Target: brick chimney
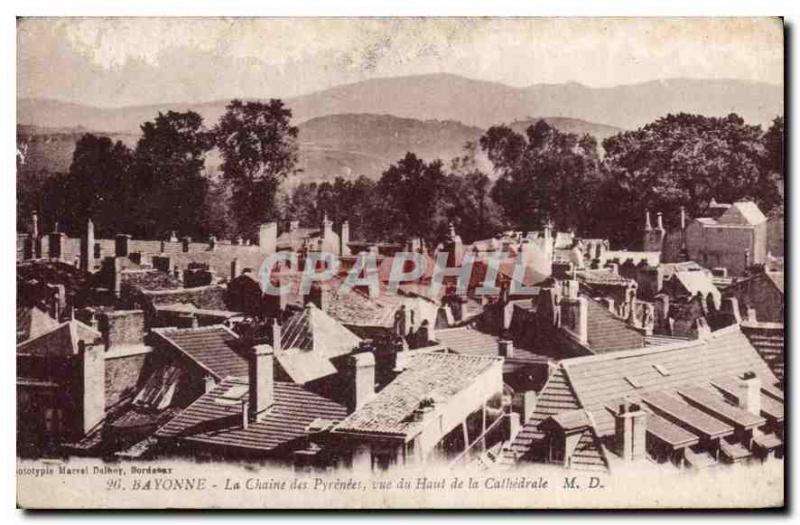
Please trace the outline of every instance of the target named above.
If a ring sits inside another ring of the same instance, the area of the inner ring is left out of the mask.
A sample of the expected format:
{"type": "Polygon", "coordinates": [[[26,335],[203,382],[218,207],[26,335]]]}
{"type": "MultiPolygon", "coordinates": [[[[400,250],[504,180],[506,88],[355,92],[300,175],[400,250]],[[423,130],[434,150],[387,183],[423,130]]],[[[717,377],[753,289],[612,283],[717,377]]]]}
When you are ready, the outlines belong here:
{"type": "Polygon", "coordinates": [[[249,365],[249,421],[254,421],[274,404],[274,354],[271,345],[262,344],[253,347],[249,365]]]}
{"type": "Polygon", "coordinates": [[[761,381],[754,372],[748,371],[741,375],[738,387],[739,388],[738,395],[739,407],[755,415],[760,415],[761,407],[761,381]]]}
{"type": "Polygon", "coordinates": [[[352,412],[361,407],[366,401],[374,395],[375,375],[375,360],[374,355],[370,352],[365,352],[348,356],[347,364],[350,372],[351,390],[351,395],[347,405],[352,412]]]}
{"type": "Polygon", "coordinates": [[[615,437],[619,456],[625,461],[634,461],[646,458],[646,439],[647,413],[636,403],[623,402],[619,407],[618,411],[614,418],[615,428],[615,437]]]}

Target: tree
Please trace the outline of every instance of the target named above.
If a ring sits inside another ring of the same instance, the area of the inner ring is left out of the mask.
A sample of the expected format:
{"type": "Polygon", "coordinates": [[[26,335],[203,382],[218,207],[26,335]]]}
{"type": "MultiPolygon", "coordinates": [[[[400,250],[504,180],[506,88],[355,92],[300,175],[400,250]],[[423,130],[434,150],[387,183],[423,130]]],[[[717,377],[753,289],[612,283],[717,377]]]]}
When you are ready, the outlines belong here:
{"type": "Polygon", "coordinates": [[[382,213],[375,215],[376,226],[387,238],[401,241],[411,238],[422,238],[432,246],[444,239],[447,233],[447,216],[442,204],[445,200],[446,180],[441,161],[437,160],[427,163],[412,153],[408,153],[403,159],[389,167],[382,175],[377,188],[382,213]]]}
{"type": "Polygon", "coordinates": [[[73,159],[68,174],[56,176],[45,185],[42,212],[44,221],[52,223],[58,221],[60,230],[77,236],[83,233],[88,220],[92,219],[97,225],[97,233],[106,235],[125,230],[130,222],[130,214],[132,210],[131,195],[132,189],[129,178],[133,156],[129,148],[119,141],[115,143],[107,137],[85,134],[77,141],[73,155],[73,159]]]}
{"type": "Polygon", "coordinates": [[[606,139],[603,144],[606,153],[604,168],[607,178],[599,192],[593,208],[599,234],[610,237],[614,241],[628,245],[634,245],[641,237],[645,210],[663,212],[665,226],[674,228],[678,224],[680,207],[684,206],[690,218],[704,216],[711,200],[730,202],[745,199],[753,200],[767,213],[780,199],[773,177],[764,168],[765,149],[760,126],[748,125],[735,113],[723,118],[678,114],[664,117],[635,131],[624,132],[606,139]]]}
{"type": "Polygon", "coordinates": [[[497,205],[491,198],[492,180],[479,167],[476,159],[477,147],[475,142],[468,142],[465,146],[465,154],[452,160],[447,193],[451,208],[451,216],[458,232],[465,242],[472,242],[476,240],[489,238],[499,231],[503,226],[497,205]]]}
{"type": "Polygon", "coordinates": [[[560,229],[583,229],[590,220],[586,210],[599,183],[599,159],[595,139],[589,135],[579,136],[559,131],[542,120],[528,127],[524,137],[506,126],[496,126],[489,129],[480,139],[480,146],[486,153],[499,177],[491,192],[491,196],[501,207],[507,221],[524,230],[538,229],[551,220],[560,229]]]}
{"type": "Polygon", "coordinates": [[[223,177],[231,186],[232,211],[235,218],[237,231],[244,236],[254,238],[258,224],[278,217],[275,201],[281,181],[295,171],[298,150],[297,141],[298,129],[290,124],[292,113],[279,99],[272,99],[269,103],[232,101],[226,107],[226,111],[213,132],[223,159],[222,168],[223,177]]]}
{"type": "Polygon", "coordinates": [[[204,174],[205,156],[212,146],[200,115],[192,111],[182,112],[169,111],[165,114],[159,113],[154,121],[141,125],[142,135],[137,144],[134,156],[135,187],[133,193],[139,202],[137,208],[138,230],[148,237],[162,237],[171,231],[196,236],[207,234],[205,223],[206,201],[209,183],[204,174]]]}
{"type": "Polygon", "coordinates": [[[784,177],[784,117],[776,117],[773,121],[771,126],[764,135],[763,142],[765,149],[765,165],[766,169],[778,174],[783,181],[784,177]]]}

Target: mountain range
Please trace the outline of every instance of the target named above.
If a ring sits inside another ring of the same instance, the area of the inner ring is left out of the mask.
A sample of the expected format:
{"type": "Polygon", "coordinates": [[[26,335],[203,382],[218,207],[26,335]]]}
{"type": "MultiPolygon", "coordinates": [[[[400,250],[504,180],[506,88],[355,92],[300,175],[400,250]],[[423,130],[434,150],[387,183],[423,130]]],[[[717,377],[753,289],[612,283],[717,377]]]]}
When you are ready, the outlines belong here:
{"type": "MultiPolygon", "coordinates": [[[[593,134],[599,141],[624,129],[634,129],[669,113],[687,112],[719,117],[735,111],[750,123],[767,125],[772,118],[783,113],[783,87],[763,83],[735,80],[672,79],[604,88],[594,88],[575,83],[559,84],[538,84],[522,88],[445,74],[381,78],[341,86],[285,100],[300,128],[301,164],[305,179],[314,180],[362,174],[375,177],[410,150],[427,159],[440,158],[447,160],[461,154],[464,143],[478,138],[488,126],[506,123],[519,132],[541,117],[562,131],[593,134]]],[[[201,114],[208,125],[213,124],[224,111],[227,100],[195,104],[179,103],[113,108],[99,108],[54,100],[18,99],[17,111],[18,134],[33,142],[33,138],[49,137],[49,149],[58,149],[58,154],[38,153],[49,167],[60,166],[71,157],[69,144],[77,129],[112,134],[130,144],[134,144],[142,122],[152,119],[158,112],[194,110],[201,114]]]]}

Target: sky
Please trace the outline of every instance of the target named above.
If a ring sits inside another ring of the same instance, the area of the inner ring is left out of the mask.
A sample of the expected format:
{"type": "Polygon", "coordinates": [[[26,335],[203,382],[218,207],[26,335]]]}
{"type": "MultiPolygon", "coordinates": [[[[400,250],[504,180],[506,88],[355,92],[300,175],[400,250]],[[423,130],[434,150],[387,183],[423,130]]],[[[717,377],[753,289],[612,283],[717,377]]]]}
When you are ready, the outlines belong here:
{"type": "Polygon", "coordinates": [[[666,19],[572,19],[426,18],[380,19],[310,18],[290,19],[210,18],[27,18],[17,21],[17,97],[47,98],[104,107],[177,102],[194,103],[238,97],[250,98],[291,97],[370,78],[446,72],[520,87],[541,83],[577,82],[594,88],[669,78],[725,78],[783,84],[783,27],[779,19],[724,18],[666,19]]]}

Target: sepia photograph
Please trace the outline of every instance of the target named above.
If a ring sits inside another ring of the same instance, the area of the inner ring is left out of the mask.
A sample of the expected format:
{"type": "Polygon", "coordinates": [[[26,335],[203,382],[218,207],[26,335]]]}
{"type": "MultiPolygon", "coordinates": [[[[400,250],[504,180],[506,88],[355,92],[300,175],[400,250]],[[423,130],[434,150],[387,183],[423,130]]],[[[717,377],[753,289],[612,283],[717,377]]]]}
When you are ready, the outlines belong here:
{"type": "Polygon", "coordinates": [[[782,508],[785,504],[785,303],[784,20],[778,17],[628,18],[395,17],[349,18],[32,17],[16,19],[16,502],[22,509],[190,508],[195,509],[657,509],[782,508]]]}

